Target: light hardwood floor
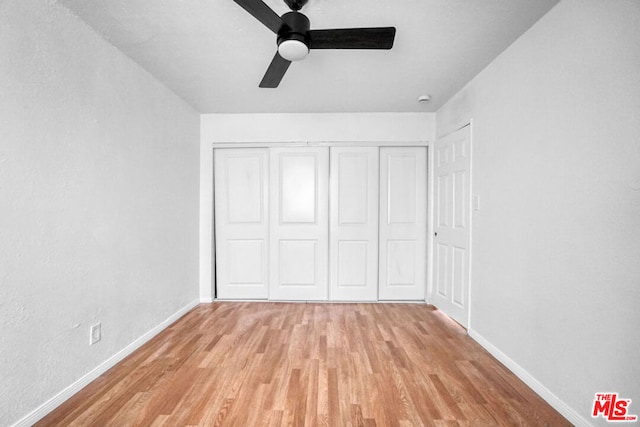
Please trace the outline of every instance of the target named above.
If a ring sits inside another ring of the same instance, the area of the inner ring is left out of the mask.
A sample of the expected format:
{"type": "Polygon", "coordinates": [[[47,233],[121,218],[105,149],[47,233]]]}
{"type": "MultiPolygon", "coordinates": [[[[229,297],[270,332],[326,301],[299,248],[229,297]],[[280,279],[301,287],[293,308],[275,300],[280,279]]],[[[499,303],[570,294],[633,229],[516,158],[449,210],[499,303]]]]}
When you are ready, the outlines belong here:
{"type": "Polygon", "coordinates": [[[414,304],[310,304],[246,302],[218,302],[198,306],[136,352],[92,383],[41,421],[38,426],[250,426],[308,425],[351,426],[457,426],[570,425],[566,420],[469,337],[461,327],[433,307],[414,304]]]}

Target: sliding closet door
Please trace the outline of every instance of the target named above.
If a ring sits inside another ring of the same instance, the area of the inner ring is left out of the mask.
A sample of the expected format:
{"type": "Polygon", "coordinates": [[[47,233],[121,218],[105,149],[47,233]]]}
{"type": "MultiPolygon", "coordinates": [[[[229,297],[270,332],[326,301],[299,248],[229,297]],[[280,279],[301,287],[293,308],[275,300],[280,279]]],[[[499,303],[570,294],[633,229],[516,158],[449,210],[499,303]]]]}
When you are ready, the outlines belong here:
{"type": "Polygon", "coordinates": [[[379,179],[378,170],[378,147],[331,147],[330,208],[330,299],[337,300],[370,301],[377,299],[378,281],[378,186],[379,179]]]}
{"type": "Polygon", "coordinates": [[[380,151],[380,254],[379,265],[380,271],[379,296],[380,300],[424,300],[426,292],[427,180],[426,147],[382,147],[380,151]]]}
{"type": "Polygon", "coordinates": [[[268,295],[268,233],[269,229],[268,212],[268,149],[215,149],[215,215],[216,277],[217,297],[221,299],[266,299],[268,295]]]}
{"type": "Polygon", "coordinates": [[[326,300],[328,296],[328,211],[329,151],[328,147],[306,147],[302,148],[270,148],[270,179],[271,183],[270,202],[270,298],[277,300],[326,300]]]}

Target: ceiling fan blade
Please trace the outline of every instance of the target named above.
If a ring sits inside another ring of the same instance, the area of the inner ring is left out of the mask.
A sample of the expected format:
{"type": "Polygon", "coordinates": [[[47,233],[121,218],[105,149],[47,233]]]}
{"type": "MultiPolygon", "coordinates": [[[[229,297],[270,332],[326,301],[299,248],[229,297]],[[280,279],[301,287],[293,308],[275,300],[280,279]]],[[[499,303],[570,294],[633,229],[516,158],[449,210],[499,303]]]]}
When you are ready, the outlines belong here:
{"type": "Polygon", "coordinates": [[[260,88],[277,88],[292,61],[284,59],[277,51],[265,74],[262,80],[259,85],[260,88]]]}
{"type": "Polygon", "coordinates": [[[338,29],[312,30],[308,31],[309,45],[310,49],[391,49],[393,45],[396,31],[395,27],[378,27],[376,28],[360,28],[338,29]]]}
{"type": "Polygon", "coordinates": [[[284,24],[281,18],[261,0],[233,0],[239,5],[276,34],[284,24]]]}

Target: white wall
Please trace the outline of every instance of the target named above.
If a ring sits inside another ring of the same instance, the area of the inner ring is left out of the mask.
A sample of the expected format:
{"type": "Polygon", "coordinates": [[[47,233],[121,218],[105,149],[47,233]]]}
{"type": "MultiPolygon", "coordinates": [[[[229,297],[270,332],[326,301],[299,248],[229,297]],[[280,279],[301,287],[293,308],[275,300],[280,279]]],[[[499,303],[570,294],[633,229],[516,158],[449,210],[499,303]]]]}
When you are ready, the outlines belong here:
{"type": "Polygon", "coordinates": [[[3,0],[0,7],[0,425],[13,424],[158,325],[198,299],[198,198],[199,114],[55,2],[44,0],[3,0]],[[102,342],[88,346],[90,324],[102,322],[102,342]]]}
{"type": "Polygon", "coordinates": [[[633,399],[630,413],[640,415],[640,311],[637,306],[640,301],[640,1],[565,0],[553,9],[436,113],[438,134],[443,135],[473,117],[473,193],[480,196],[481,211],[474,213],[471,325],[475,337],[507,358],[555,401],[566,404],[573,422],[605,422],[591,420],[592,403],[596,392],[619,392],[621,397],[633,399]]]}
{"type": "Polygon", "coordinates": [[[213,146],[220,143],[322,142],[421,142],[434,140],[435,132],[435,114],[429,113],[322,113],[318,114],[207,114],[201,116],[200,189],[200,296],[202,301],[210,301],[212,297],[212,286],[214,273],[212,269],[213,245],[212,233],[213,213],[213,146]]]}

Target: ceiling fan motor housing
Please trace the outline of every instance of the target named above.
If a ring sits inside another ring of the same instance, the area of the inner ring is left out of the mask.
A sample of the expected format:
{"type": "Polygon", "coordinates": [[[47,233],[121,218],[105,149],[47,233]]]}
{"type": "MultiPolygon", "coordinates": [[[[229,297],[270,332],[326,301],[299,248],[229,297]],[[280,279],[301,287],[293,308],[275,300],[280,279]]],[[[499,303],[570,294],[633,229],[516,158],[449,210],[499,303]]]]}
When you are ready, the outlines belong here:
{"type": "Polygon", "coordinates": [[[278,32],[277,43],[279,46],[283,41],[290,40],[296,40],[301,42],[308,46],[309,46],[309,42],[307,33],[310,28],[310,21],[304,14],[294,11],[285,13],[281,18],[284,24],[278,32]]]}

